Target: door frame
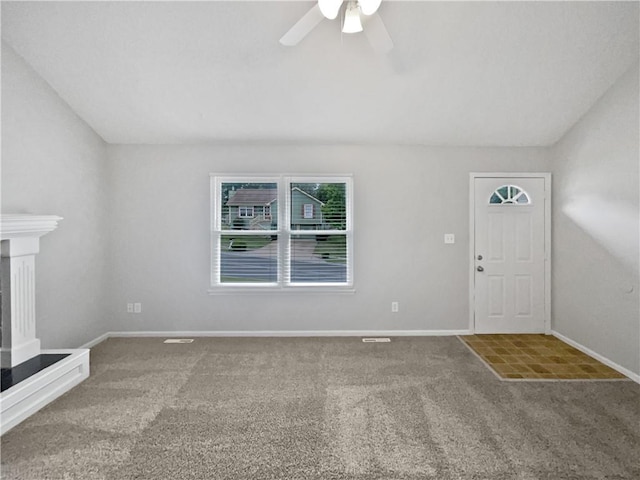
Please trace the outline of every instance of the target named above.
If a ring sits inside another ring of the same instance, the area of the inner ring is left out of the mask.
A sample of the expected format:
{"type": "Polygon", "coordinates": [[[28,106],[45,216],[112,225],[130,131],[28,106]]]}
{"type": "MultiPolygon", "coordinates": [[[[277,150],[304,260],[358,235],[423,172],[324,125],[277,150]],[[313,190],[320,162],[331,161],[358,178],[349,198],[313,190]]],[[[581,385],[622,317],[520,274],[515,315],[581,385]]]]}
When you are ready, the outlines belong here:
{"type": "Polygon", "coordinates": [[[545,248],[544,263],[544,288],[545,334],[551,334],[551,217],[551,173],[547,172],[470,172],[469,209],[469,220],[470,224],[469,239],[469,331],[475,334],[475,178],[502,178],[507,179],[530,178],[544,178],[544,189],[545,193],[544,206],[544,225],[545,231],[544,238],[545,248]]]}

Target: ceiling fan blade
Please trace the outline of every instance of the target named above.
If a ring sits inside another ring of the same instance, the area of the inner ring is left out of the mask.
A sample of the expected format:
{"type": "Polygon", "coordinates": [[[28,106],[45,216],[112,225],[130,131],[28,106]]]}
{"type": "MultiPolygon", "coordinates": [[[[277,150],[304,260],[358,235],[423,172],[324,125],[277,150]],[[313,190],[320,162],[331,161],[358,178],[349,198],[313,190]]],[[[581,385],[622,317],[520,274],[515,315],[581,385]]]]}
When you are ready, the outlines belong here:
{"type": "Polygon", "coordinates": [[[366,23],[364,27],[364,32],[373,48],[376,53],[385,54],[392,50],[394,45],[392,40],[379,14],[376,13],[365,18],[366,23]]]}
{"type": "Polygon", "coordinates": [[[280,39],[280,43],[286,46],[292,46],[296,45],[320,23],[325,18],[317,3],[280,39]]]}
{"type": "Polygon", "coordinates": [[[318,5],[321,11],[325,17],[331,20],[335,19],[337,16],[343,3],[343,0],[318,0],[318,5]]]}

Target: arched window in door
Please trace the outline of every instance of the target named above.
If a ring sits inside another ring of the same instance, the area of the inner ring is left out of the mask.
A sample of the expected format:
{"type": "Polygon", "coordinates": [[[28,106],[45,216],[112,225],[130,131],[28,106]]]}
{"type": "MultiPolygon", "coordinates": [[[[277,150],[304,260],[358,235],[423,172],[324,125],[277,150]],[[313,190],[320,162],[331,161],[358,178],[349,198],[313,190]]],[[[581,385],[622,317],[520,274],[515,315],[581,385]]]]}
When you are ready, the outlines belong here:
{"type": "Polygon", "coordinates": [[[503,185],[494,191],[489,200],[489,204],[496,205],[512,204],[517,205],[529,205],[531,202],[529,195],[521,188],[515,185],[503,185]]]}

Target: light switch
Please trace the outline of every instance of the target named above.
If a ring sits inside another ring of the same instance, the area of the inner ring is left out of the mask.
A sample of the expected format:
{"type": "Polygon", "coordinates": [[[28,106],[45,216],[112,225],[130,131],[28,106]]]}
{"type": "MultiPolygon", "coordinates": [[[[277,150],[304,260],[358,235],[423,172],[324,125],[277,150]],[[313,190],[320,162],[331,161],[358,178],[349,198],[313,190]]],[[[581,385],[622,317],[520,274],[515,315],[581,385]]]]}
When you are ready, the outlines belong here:
{"type": "Polygon", "coordinates": [[[447,244],[454,244],[455,242],[455,235],[453,234],[444,234],[444,243],[447,244]]]}

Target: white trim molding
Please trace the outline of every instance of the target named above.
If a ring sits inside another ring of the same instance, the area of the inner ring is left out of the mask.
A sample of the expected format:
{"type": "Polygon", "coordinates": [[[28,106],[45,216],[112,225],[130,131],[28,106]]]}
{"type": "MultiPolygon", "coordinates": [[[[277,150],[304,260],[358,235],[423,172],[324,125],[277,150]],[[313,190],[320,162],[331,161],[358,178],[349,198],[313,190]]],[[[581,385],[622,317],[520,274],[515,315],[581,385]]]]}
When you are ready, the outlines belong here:
{"type": "Polygon", "coordinates": [[[89,349],[108,339],[111,336],[110,332],[107,332],[91,340],[79,347],[81,349],[89,349]]]}
{"type": "Polygon", "coordinates": [[[412,336],[448,336],[467,335],[472,334],[466,330],[328,330],[310,331],[306,330],[294,331],[290,330],[284,331],[152,331],[110,332],[108,337],[228,337],[371,337],[382,336],[389,337],[412,336]]]}
{"type": "Polygon", "coordinates": [[[4,240],[23,237],[34,237],[38,238],[56,229],[59,223],[63,218],[55,215],[12,214],[2,214],[0,217],[0,239],[4,240]]]}
{"type": "MultiPolygon", "coordinates": [[[[415,336],[458,336],[473,335],[473,330],[318,330],[314,331],[304,330],[297,331],[293,330],[284,331],[119,331],[107,332],[81,346],[84,349],[93,347],[110,338],[120,338],[143,337],[149,338],[160,337],[174,338],[207,337],[392,337],[415,336]]],[[[635,382],[640,384],[640,375],[633,372],[619,365],[605,357],[553,330],[551,334],[568,344],[619,372],[635,382]]]]}
{"type": "Polygon", "coordinates": [[[556,331],[552,330],[551,334],[562,341],[568,344],[586,354],[624,375],[635,382],[640,384],[640,374],[635,373],[628,369],[616,363],[604,356],[563,335],[556,331]]]}
{"type": "Polygon", "coordinates": [[[265,331],[118,331],[108,332],[84,344],[81,348],[91,348],[110,338],[124,338],[139,337],[143,338],[162,337],[174,338],[179,337],[276,337],[381,337],[432,336],[456,336],[473,334],[468,330],[318,330],[314,331],[300,330],[265,331]]]}

